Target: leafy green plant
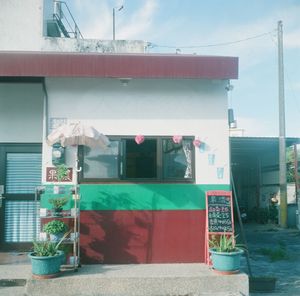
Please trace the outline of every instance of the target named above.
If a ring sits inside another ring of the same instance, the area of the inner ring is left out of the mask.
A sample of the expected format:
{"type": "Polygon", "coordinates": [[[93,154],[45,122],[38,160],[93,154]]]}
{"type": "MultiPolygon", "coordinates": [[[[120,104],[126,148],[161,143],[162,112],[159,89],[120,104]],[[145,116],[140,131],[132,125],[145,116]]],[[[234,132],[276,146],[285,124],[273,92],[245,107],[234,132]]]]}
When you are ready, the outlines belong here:
{"type": "Polygon", "coordinates": [[[34,241],[33,244],[33,251],[35,256],[44,257],[54,256],[56,255],[62,242],[71,231],[71,230],[64,234],[64,235],[57,244],[50,241],[34,241]]]}
{"type": "Polygon", "coordinates": [[[276,205],[272,203],[269,208],[269,218],[273,223],[277,223],[278,221],[278,209],[276,205]]]}
{"type": "Polygon", "coordinates": [[[56,197],[58,198],[53,198],[48,200],[49,203],[52,204],[53,208],[58,211],[61,211],[62,210],[64,205],[67,204],[67,203],[69,199],[68,197],[56,197]]]}
{"type": "Polygon", "coordinates": [[[236,244],[235,239],[236,241],[237,236],[225,234],[223,234],[220,236],[214,235],[210,241],[209,239],[209,247],[213,249],[214,251],[219,252],[223,252],[228,253],[235,252],[239,249],[247,250],[245,246],[240,244],[236,244]]]}
{"type": "Polygon", "coordinates": [[[43,231],[49,234],[53,234],[64,233],[68,230],[68,226],[63,222],[58,220],[52,220],[43,226],[43,231]]]}
{"type": "Polygon", "coordinates": [[[280,240],[279,244],[280,245],[273,248],[261,248],[257,251],[261,254],[269,257],[270,261],[275,262],[273,261],[288,260],[289,258],[289,256],[286,249],[286,245],[285,242],[281,241],[280,240]]]}
{"type": "Polygon", "coordinates": [[[37,256],[44,257],[53,256],[57,253],[56,244],[52,242],[48,241],[34,241],[33,244],[34,254],[37,256]]]}
{"type": "Polygon", "coordinates": [[[68,176],[68,167],[66,165],[62,164],[61,165],[57,165],[56,168],[56,174],[58,182],[61,182],[64,178],[68,176]]]}

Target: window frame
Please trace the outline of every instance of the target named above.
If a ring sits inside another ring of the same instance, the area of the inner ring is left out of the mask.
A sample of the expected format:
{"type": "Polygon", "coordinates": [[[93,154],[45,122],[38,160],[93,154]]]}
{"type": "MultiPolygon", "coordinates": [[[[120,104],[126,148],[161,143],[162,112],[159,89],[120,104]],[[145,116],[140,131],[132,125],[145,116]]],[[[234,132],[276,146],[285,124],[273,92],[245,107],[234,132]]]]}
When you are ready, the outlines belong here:
{"type": "MultiPolygon", "coordinates": [[[[126,146],[125,142],[129,139],[132,140],[136,136],[124,136],[108,136],[109,139],[113,141],[119,141],[118,168],[118,174],[119,178],[84,178],[84,170],[82,169],[79,173],[79,180],[78,180],[80,184],[97,183],[164,183],[177,183],[188,184],[195,183],[195,148],[192,142],[195,138],[192,136],[184,136],[182,140],[190,140],[192,149],[192,177],[187,179],[183,178],[163,178],[163,162],[164,164],[163,155],[164,157],[163,148],[163,140],[168,139],[172,139],[172,136],[145,136],[145,142],[147,139],[156,140],[157,153],[156,160],[157,178],[128,178],[125,176],[126,172],[126,146]]],[[[81,168],[84,164],[84,146],[79,146],[78,153],[79,161],[81,168]]]]}

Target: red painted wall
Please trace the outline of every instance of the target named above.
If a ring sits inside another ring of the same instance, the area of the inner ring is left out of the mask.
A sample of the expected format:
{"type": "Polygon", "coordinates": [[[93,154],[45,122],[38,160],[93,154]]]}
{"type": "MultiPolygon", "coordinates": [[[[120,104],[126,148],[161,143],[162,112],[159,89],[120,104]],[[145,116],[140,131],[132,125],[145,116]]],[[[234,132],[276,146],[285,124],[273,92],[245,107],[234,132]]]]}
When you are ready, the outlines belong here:
{"type": "Polygon", "coordinates": [[[100,263],[111,264],[146,263],[204,262],[205,210],[188,210],[186,211],[81,211],[81,257],[82,263],[89,263],[87,264],[100,263]]]}

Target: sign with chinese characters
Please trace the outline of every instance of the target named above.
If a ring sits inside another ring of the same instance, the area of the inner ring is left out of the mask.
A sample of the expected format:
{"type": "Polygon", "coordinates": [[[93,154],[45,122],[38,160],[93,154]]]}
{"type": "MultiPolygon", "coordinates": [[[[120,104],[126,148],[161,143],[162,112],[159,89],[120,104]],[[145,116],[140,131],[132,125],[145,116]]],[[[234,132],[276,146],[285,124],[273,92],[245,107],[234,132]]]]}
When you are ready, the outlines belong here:
{"type": "Polygon", "coordinates": [[[230,191],[207,191],[206,194],[206,231],[205,240],[206,258],[205,260],[208,265],[211,265],[211,262],[209,254],[209,245],[212,238],[219,239],[222,234],[233,236],[234,234],[233,206],[232,201],[232,195],[230,191]]]}
{"type": "Polygon", "coordinates": [[[215,195],[213,194],[207,194],[207,214],[208,228],[208,232],[215,232],[220,233],[229,232],[233,232],[232,206],[232,199],[230,194],[215,195]]]}
{"type": "MultiPolygon", "coordinates": [[[[56,168],[54,167],[47,167],[46,170],[46,182],[58,182],[57,173],[56,168]]],[[[72,182],[73,170],[72,168],[68,168],[68,172],[67,176],[66,176],[59,182],[72,182]]]]}

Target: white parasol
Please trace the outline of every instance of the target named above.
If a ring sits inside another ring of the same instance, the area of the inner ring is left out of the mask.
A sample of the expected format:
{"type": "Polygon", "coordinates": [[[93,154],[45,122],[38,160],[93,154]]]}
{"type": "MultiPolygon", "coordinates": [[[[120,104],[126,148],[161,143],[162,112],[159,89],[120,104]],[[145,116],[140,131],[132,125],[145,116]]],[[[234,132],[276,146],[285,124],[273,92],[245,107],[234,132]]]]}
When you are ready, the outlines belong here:
{"type": "MultiPolygon", "coordinates": [[[[88,146],[92,148],[106,148],[110,143],[109,139],[104,135],[100,133],[94,128],[90,126],[86,126],[79,122],[77,123],[73,123],[65,124],[52,131],[47,138],[47,144],[51,146],[56,143],[60,143],[63,147],[70,146],[74,146],[83,145],[88,146]]],[[[77,192],[78,190],[77,186],[78,182],[78,173],[83,169],[78,167],[79,161],[77,157],[77,150],[75,154],[76,159],[75,188],[75,195],[74,202],[76,206],[78,196],[77,192]]],[[[80,233],[80,228],[76,221],[77,217],[75,214],[75,222],[74,232],[80,233]]],[[[79,259],[80,248],[78,248],[77,255],[79,259]]]]}
{"type": "Polygon", "coordinates": [[[80,122],[74,123],[64,124],[53,131],[48,135],[47,140],[48,145],[52,145],[59,142],[63,147],[70,146],[74,146],[83,145],[88,146],[92,148],[105,148],[110,144],[109,140],[106,136],[99,132],[94,128],[90,126],[86,126],[80,122]]]}
{"type": "MultiPolygon", "coordinates": [[[[47,140],[47,145],[51,146],[56,143],[60,143],[63,147],[70,146],[74,146],[83,145],[88,146],[92,148],[106,148],[110,143],[108,137],[99,132],[91,126],[85,126],[80,122],[72,123],[64,124],[54,130],[48,135],[47,140]]],[[[77,151],[76,153],[76,172],[80,172],[82,168],[78,166],[79,161],[77,157],[77,151]]],[[[77,184],[78,177],[76,173],[76,184],[77,184]]]]}

